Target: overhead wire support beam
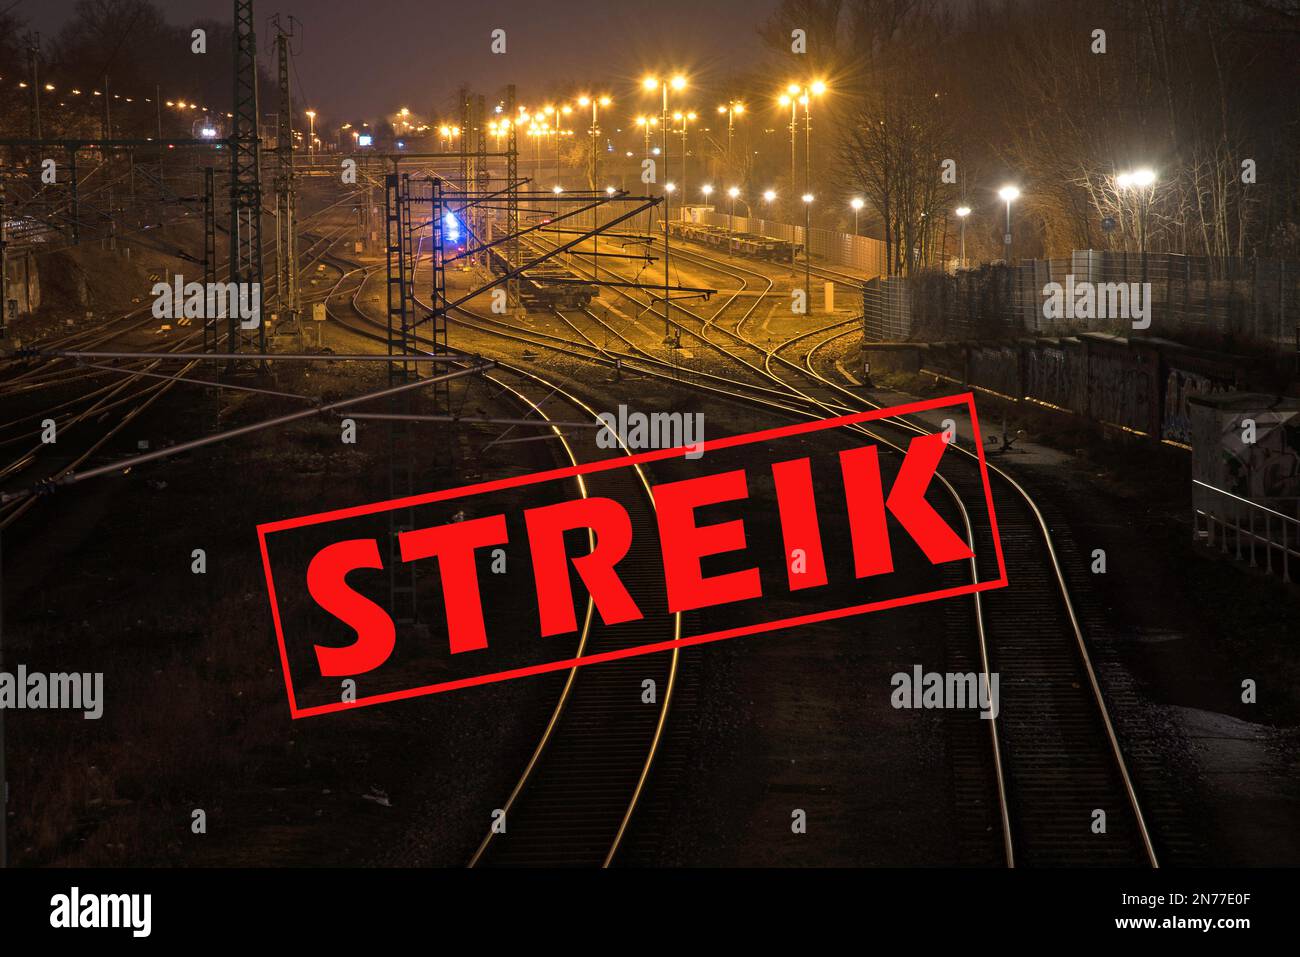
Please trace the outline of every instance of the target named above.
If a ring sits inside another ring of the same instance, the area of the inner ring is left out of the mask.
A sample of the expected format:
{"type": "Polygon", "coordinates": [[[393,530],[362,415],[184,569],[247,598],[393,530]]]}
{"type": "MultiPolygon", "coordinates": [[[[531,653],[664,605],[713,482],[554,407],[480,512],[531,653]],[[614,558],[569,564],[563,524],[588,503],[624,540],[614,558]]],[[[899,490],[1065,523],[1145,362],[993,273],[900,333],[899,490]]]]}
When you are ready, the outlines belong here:
{"type": "MultiPolygon", "coordinates": [[[[507,272],[484,285],[470,291],[453,302],[447,304],[446,309],[448,313],[466,302],[538,265],[579,245],[588,236],[583,236],[553,250],[547,252],[526,264],[512,267],[507,272]]],[[[614,226],[658,205],[661,199],[655,198],[621,215],[607,223],[605,227],[614,226]]],[[[577,210],[567,215],[575,215],[583,210],[577,210]]]]}
{"type": "MultiPolygon", "coordinates": [[[[544,229],[543,224],[539,223],[516,232],[508,236],[487,243],[454,257],[449,257],[445,262],[450,263],[466,257],[472,252],[479,252],[509,242],[512,238],[516,240],[527,234],[544,229]]],[[[589,204],[554,217],[553,222],[558,222],[597,208],[607,200],[589,204]]],[[[598,231],[630,218],[625,215],[604,225],[581,233],[577,242],[563,248],[566,249],[589,238],[598,231]]],[[[644,204],[636,210],[637,213],[644,211],[661,202],[660,198],[648,197],[643,200],[644,204]]]]}

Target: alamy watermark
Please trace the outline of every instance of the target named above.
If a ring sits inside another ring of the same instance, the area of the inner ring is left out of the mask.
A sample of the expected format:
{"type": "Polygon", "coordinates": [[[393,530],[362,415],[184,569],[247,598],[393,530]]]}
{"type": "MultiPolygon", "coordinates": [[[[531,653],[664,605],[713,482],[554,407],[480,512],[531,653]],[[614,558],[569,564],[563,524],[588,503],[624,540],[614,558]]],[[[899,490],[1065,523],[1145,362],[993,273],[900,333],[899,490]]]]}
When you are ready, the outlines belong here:
{"type": "Polygon", "coordinates": [[[241,328],[247,330],[258,328],[261,318],[261,284],[255,282],[213,283],[185,282],[181,275],[175,275],[172,283],[158,282],[152,288],[151,293],[155,298],[152,310],[153,318],[162,319],[190,318],[213,319],[233,316],[239,319],[241,328]]]}
{"type": "Polygon", "coordinates": [[[903,672],[895,673],[891,679],[891,705],[896,709],[979,709],[981,719],[995,719],[999,713],[998,672],[980,672],[954,673],[924,672],[920,664],[914,666],[911,673],[903,672]]]}
{"type": "Polygon", "coordinates": [[[85,720],[99,719],[103,712],[103,673],[52,673],[28,672],[26,665],[18,665],[16,672],[0,671],[0,709],[15,710],[39,710],[44,709],[65,710],[83,710],[85,720]]]}
{"type": "Polygon", "coordinates": [[[135,938],[150,937],[151,925],[152,895],[147,893],[99,894],[83,893],[74,885],[67,894],[56,894],[51,897],[50,926],[57,929],[102,928],[129,928],[135,938]]]}
{"type": "Polygon", "coordinates": [[[686,447],[685,458],[698,460],[703,454],[704,417],[702,413],[656,413],[629,412],[627,405],[619,404],[617,413],[600,413],[596,416],[604,426],[597,432],[596,443],[599,448],[610,449],[623,446],[630,450],[660,449],[686,447]]]}
{"type": "Polygon", "coordinates": [[[1043,286],[1043,314],[1046,319],[1117,319],[1131,320],[1134,329],[1147,329],[1151,324],[1151,284],[1147,282],[1094,283],[1089,281],[1076,281],[1073,274],[1067,274],[1065,283],[1049,282],[1043,286]]]}

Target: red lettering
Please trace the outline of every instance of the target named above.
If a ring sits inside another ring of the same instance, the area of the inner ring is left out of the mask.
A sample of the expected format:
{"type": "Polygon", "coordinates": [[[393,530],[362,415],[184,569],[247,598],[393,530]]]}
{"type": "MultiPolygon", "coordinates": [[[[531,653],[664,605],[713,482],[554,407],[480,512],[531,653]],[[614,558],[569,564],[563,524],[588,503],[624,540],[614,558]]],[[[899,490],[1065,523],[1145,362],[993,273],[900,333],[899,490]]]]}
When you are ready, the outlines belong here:
{"type": "Polygon", "coordinates": [[[745,549],[746,545],[743,521],[737,520],[701,527],[695,524],[694,510],[700,506],[747,498],[746,476],[743,469],[655,486],[653,491],[662,552],[669,612],[676,612],[761,597],[761,581],[756,567],[705,579],[702,575],[700,561],[702,557],[745,549]]]}
{"type": "Polygon", "coordinates": [[[632,528],[627,512],[619,503],[609,498],[592,497],[526,510],[525,517],[533,563],[542,637],[576,631],[571,581],[564,541],[564,532],[586,527],[595,534],[595,543],[590,553],[572,558],[573,564],[607,626],[644,617],[619,578],[614,566],[626,556],[632,541],[632,528]]]}
{"type": "Polygon", "coordinates": [[[973,554],[965,540],[957,535],[924,498],[947,444],[942,434],[929,434],[912,439],[900,470],[886,502],[886,508],[895,516],[933,564],[971,558],[973,554]]]}
{"type": "Polygon", "coordinates": [[[876,447],[867,447],[841,452],[841,459],[854,551],[857,578],[893,571],[893,566],[885,523],[885,509],[892,513],[933,564],[970,558],[972,553],[966,541],[957,535],[924,498],[947,444],[941,433],[912,438],[889,496],[881,505],[881,486],[876,447]]]}
{"type": "Polygon", "coordinates": [[[806,458],[774,463],[772,468],[781,524],[789,583],[791,590],[820,586],[828,583],[811,477],[810,459],[806,458]],[[803,571],[796,571],[793,554],[796,549],[803,551],[803,571]]]}
{"type": "Polygon", "coordinates": [[[894,568],[888,534],[877,447],[869,446],[846,450],[839,453],[854,556],[855,576],[861,578],[892,572],[894,568]]]}
{"type": "Polygon", "coordinates": [[[392,620],[382,608],[347,586],[346,575],[356,568],[381,569],[383,565],[375,539],[359,539],[339,542],[324,548],[311,559],[306,575],[309,592],[319,607],[356,630],[358,640],[343,649],[314,645],[322,676],[354,675],[373,670],[383,664],[392,652],[395,641],[395,630],[392,620]]]}
{"type": "Polygon", "coordinates": [[[504,515],[493,515],[488,517],[406,532],[399,534],[400,555],[403,561],[413,561],[436,556],[438,560],[446,614],[451,654],[487,648],[487,644],[474,553],[475,548],[508,542],[508,537],[504,515]]]}

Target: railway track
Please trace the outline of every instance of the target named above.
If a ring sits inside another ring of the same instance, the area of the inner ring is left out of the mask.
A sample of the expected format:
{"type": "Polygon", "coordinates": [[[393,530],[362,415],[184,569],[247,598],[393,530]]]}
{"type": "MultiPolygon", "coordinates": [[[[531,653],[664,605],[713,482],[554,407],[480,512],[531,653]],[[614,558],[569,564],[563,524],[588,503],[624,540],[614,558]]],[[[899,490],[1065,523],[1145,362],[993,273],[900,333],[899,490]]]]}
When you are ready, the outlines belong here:
{"type": "MultiPolygon", "coordinates": [[[[642,795],[661,742],[678,672],[679,650],[571,668],[554,709],[531,756],[503,805],[505,834],[490,828],[470,859],[470,866],[507,865],[547,866],[572,865],[608,866],[614,861],[642,795]],[[647,680],[654,683],[653,703],[645,702],[647,680]]],[[[594,603],[588,598],[575,658],[681,636],[681,614],[669,614],[659,583],[657,526],[647,474],[638,465],[576,477],[580,495],[610,497],[626,506],[633,530],[633,545],[620,564],[620,577],[645,617],[610,629],[594,614],[594,603]]],[[[557,398],[586,418],[599,421],[590,405],[555,383],[498,360],[497,371],[484,374],[529,413],[551,421],[543,406],[557,398]]],[[[339,290],[347,276],[367,273],[360,267],[344,273],[327,303],[332,318],[345,329],[372,342],[387,343],[387,326],[367,315],[358,302],[364,291],[365,278],[340,294],[339,290]]],[[[596,446],[572,443],[559,427],[551,426],[567,461],[575,465],[602,458],[596,446]]],[[[619,455],[632,455],[620,439],[619,455]]]]}
{"type": "MultiPolygon", "coordinates": [[[[999,485],[995,495],[1010,587],[973,596],[968,631],[976,636],[981,671],[1000,674],[1005,696],[1001,716],[987,725],[999,800],[1004,858],[1007,864],[1158,864],[1156,854],[1107,709],[1046,522],[1029,494],[1005,471],[989,466],[999,485]],[[1106,832],[1094,833],[1097,810],[1106,812],[1106,832]]],[[[809,418],[879,407],[821,374],[812,362],[818,348],[853,331],[836,322],[792,337],[769,349],[747,338],[742,328],[760,300],[749,303],[729,330],[718,319],[739,297],[737,293],[710,317],[674,307],[700,324],[696,330],[679,323],[679,328],[751,372],[758,368],[788,401],[770,404],[748,391],[752,384],[731,380],[734,399],[809,418]],[[816,338],[799,363],[780,355],[788,347],[816,338]],[[710,339],[709,330],[720,332],[737,344],[725,346],[710,339]],[[752,360],[737,354],[742,348],[756,355],[752,360]]],[[[965,436],[953,445],[960,455],[946,457],[939,479],[975,553],[971,566],[972,579],[983,582],[997,576],[992,525],[965,505],[984,499],[977,452],[968,446],[979,437],[965,436]]],[[[463,313],[481,331],[552,348],[566,348],[576,356],[609,363],[612,355],[561,314],[579,337],[560,345],[553,334],[500,328],[467,310],[463,313]]],[[[878,420],[860,432],[899,451],[913,437],[933,430],[905,419],[878,420]]],[[[632,355],[649,356],[629,338],[614,332],[632,355]]],[[[653,313],[655,307],[620,289],[618,295],[653,313]]],[[[736,266],[719,262],[718,269],[735,275],[736,266]]],[[[593,311],[583,310],[589,318],[609,328],[593,311]]]]}
{"type": "MultiPolygon", "coordinates": [[[[1092,662],[1050,529],[1029,493],[1005,471],[989,464],[988,471],[999,483],[994,492],[1000,538],[1007,567],[1009,587],[976,596],[976,625],[986,666],[1001,676],[1004,706],[997,723],[1009,863],[1057,865],[1071,863],[1158,866],[1158,858],[1092,662]],[[1105,833],[1097,833],[1097,811],[1105,812],[1105,833]]],[[[812,345],[803,356],[802,369],[808,379],[840,401],[814,400],[829,412],[843,408],[882,408],[823,375],[813,364],[817,350],[851,332],[828,327],[787,340],[770,353],[775,360],[783,348],[829,330],[833,333],[812,345]]],[[[980,439],[975,436],[954,445],[964,469],[945,462],[943,473],[959,500],[976,501],[983,496],[983,481],[974,465],[978,459],[967,445],[980,439]]],[[[975,549],[978,581],[998,577],[991,529],[984,529],[985,547],[975,549]]],[[[903,418],[884,424],[916,435],[931,431],[903,418]]]]}
{"type": "MultiPolygon", "coordinates": [[[[127,362],[118,373],[72,366],[68,382],[100,375],[116,375],[117,381],[1,424],[0,434],[12,433],[0,442],[0,446],[35,440],[33,444],[0,467],[0,482],[12,480],[36,464],[54,448],[59,463],[47,477],[50,482],[80,467],[179,383],[174,376],[160,377],[156,370],[168,352],[182,352],[203,334],[201,328],[156,349],[159,358],[127,362]],[[106,425],[105,429],[89,436],[70,453],[67,446],[47,446],[39,440],[40,428],[27,432],[18,431],[25,423],[50,417],[50,413],[63,413],[54,419],[59,439],[80,434],[79,427],[106,425]]],[[[110,328],[85,331],[36,344],[37,349],[87,351],[155,321],[148,307],[141,307],[142,318],[132,312],[110,328]]],[[[0,531],[8,528],[34,507],[39,497],[30,497],[0,505],[0,531]]],[[[303,272],[314,264],[350,226],[345,223],[336,232],[312,242],[305,255],[303,272]]],[[[199,365],[199,360],[189,360],[173,375],[185,377],[199,365]]],[[[23,371],[0,384],[0,389],[25,378],[23,371]]],[[[74,361],[57,356],[47,361],[53,364],[69,364],[74,361]]],[[[341,200],[315,214],[324,215],[345,200],[341,200]]]]}
{"type": "MultiPolygon", "coordinates": [[[[998,482],[995,498],[1010,587],[974,597],[974,626],[984,670],[1000,674],[1010,703],[990,729],[1004,828],[1004,848],[1007,864],[1158,864],[1158,858],[1101,689],[1050,530],[1033,498],[1008,474],[992,465],[989,472],[998,482]],[[1106,833],[1096,833],[1098,810],[1106,813],[1106,833]]],[[[719,323],[720,310],[708,319],[695,316],[702,329],[718,328],[763,357],[764,370],[811,406],[829,415],[879,406],[821,374],[810,362],[819,348],[853,330],[837,330],[838,323],[805,332],[767,349],[744,336],[743,327],[757,303],[748,306],[729,331],[719,323]],[[780,355],[790,345],[828,333],[808,350],[801,365],[780,355]],[[803,381],[792,381],[777,374],[773,366],[801,375],[803,381]]],[[[963,502],[982,500],[983,488],[969,440],[954,446],[965,458],[947,460],[940,475],[976,547],[975,580],[996,578],[992,528],[973,528],[963,502]]],[[[866,434],[896,448],[912,435],[931,431],[905,419],[874,422],[866,434]]],[[[723,274],[735,277],[750,270],[691,251],[687,260],[715,264],[723,274]]],[[[736,356],[749,369],[756,363],[736,356]]]]}

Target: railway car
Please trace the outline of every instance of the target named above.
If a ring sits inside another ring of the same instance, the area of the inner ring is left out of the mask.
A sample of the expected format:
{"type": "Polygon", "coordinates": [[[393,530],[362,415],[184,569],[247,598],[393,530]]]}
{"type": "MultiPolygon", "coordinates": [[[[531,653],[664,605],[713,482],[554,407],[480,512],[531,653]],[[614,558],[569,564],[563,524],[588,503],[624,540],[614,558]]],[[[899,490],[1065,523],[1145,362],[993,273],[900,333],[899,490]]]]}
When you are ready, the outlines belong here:
{"type": "MultiPolygon", "coordinates": [[[[520,275],[520,299],[526,309],[583,308],[589,305],[598,293],[598,287],[557,259],[549,259],[529,268],[520,275]]],[[[493,247],[488,266],[495,275],[503,275],[510,271],[510,263],[501,247],[493,247]]],[[[521,261],[529,262],[544,254],[541,247],[522,239],[519,245],[521,261]]]]}
{"type": "Polygon", "coordinates": [[[715,247],[739,255],[778,261],[787,260],[802,253],[804,244],[788,240],[752,233],[728,230],[724,227],[681,220],[669,222],[668,231],[670,237],[715,247]]]}

